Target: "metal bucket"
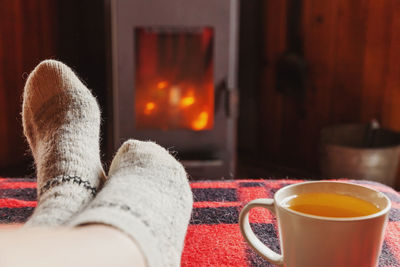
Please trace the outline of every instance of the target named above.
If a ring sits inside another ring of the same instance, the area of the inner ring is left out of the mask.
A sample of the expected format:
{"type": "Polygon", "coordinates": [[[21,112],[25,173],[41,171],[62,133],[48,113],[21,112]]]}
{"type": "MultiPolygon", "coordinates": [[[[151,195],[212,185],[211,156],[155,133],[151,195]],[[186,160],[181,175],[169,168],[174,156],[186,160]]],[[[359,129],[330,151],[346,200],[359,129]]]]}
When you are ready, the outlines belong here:
{"type": "Polygon", "coordinates": [[[379,128],[366,124],[349,124],[345,125],[338,125],[325,128],[321,131],[320,150],[320,164],[321,172],[324,178],[340,178],[361,179],[377,181],[393,187],[395,185],[400,151],[400,134],[390,130],[379,128]]]}

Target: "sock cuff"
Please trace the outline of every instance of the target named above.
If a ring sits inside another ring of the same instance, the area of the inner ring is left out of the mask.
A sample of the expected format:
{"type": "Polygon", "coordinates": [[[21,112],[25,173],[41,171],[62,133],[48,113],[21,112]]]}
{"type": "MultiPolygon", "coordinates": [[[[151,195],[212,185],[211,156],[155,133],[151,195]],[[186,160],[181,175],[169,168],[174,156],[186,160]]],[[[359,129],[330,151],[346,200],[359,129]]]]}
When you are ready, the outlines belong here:
{"type": "Polygon", "coordinates": [[[98,223],[108,225],[121,231],[129,236],[139,247],[145,258],[148,267],[153,267],[166,266],[162,259],[163,259],[161,251],[158,247],[159,243],[156,237],[146,221],[140,219],[140,215],[137,214],[126,205],[121,204],[114,202],[100,202],[92,204],[82,213],[70,221],[67,225],[74,227],[81,226],[87,224],[93,224],[98,223]]]}
{"type": "Polygon", "coordinates": [[[45,193],[52,188],[53,188],[60,185],[68,183],[70,184],[74,184],[85,189],[87,191],[94,197],[95,196],[97,192],[97,188],[93,186],[87,181],[78,176],[62,175],[60,175],[48,180],[40,187],[39,192],[39,196],[43,195],[45,193]]]}

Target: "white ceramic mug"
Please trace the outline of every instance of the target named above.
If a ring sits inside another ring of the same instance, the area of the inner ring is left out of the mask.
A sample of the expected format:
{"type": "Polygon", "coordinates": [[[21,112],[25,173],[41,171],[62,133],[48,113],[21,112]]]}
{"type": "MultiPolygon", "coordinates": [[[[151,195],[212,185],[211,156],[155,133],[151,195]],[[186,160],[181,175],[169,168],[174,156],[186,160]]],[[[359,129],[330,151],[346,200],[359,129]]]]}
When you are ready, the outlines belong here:
{"type": "Polygon", "coordinates": [[[250,202],[241,210],[239,221],[242,234],[251,247],[266,260],[279,266],[294,267],[342,267],[347,266],[356,267],[377,266],[384,236],[384,232],[391,204],[389,199],[382,193],[369,188],[349,183],[325,181],[318,181],[314,182],[306,182],[287,186],[277,191],[272,199],[257,199],[250,202]],[[370,215],[361,217],[339,218],[316,216],[298,212],[282,206],[282,201],[288,197],[310,192],[345,194],[365,200],[377,206],[380,211],[370,215]],[[256,236],[249,225],[249,211],[256,207],[263,207],[268,209],[277,216],[280,238],[280,243],[282,254],[275,253],[261,242],[256,236]]]}

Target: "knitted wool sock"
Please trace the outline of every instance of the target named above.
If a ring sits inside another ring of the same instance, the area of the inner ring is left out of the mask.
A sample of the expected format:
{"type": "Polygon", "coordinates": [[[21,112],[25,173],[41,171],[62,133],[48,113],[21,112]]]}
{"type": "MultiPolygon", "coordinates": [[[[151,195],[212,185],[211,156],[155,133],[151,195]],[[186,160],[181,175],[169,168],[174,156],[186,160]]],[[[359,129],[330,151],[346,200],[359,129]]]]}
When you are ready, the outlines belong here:
{"type": "Polygon", "coordinates": [[[38,204],[33,214],[26,224],[28,226],[56,226],[64,224],[74,214],[79,211],[92,199],[105,176],[101,165],[99,153],[99,140],[100,112],[96,100],[68,66],[53,60],[45,60],[38,65],[29,76],[24,89],[22,118],[24,133],[27,139],[34,158],[37,171],[38,199],[38,204]]]}
{"type": "Polygon", "coordinates": [[[109,178],[103,188],[85,210],[71,221],[70,225],[74,226],[95,223],[100,223],[112,226],[122,231],[131,237],[140,247],[150,267],[171,266],[180,266],[181,255],[185,236],[190,217],[193,202],[192,195],[185,171],[181,164],[163,148],[154,143],[129,140],[123,144],[112,161],[109,174],[109,178]]]}

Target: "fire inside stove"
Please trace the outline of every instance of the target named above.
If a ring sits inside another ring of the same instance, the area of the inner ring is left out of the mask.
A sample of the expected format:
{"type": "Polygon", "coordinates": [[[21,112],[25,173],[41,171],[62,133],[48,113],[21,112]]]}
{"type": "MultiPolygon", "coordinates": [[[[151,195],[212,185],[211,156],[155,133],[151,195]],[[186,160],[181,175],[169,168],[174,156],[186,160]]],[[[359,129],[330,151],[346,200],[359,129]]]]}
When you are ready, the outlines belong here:
{"type": "Polygon", "coordinates": [[[135,77],[135,111],[136,127],[142,129],[161,129],[165,130],[176,129],[187,129],[198,131],[212,129],[214,121],[214,84],[213,49],[214,35],[212,27],[192,28],[166,28],[140,27],[135,29],[136,40],[135,77]]]}

